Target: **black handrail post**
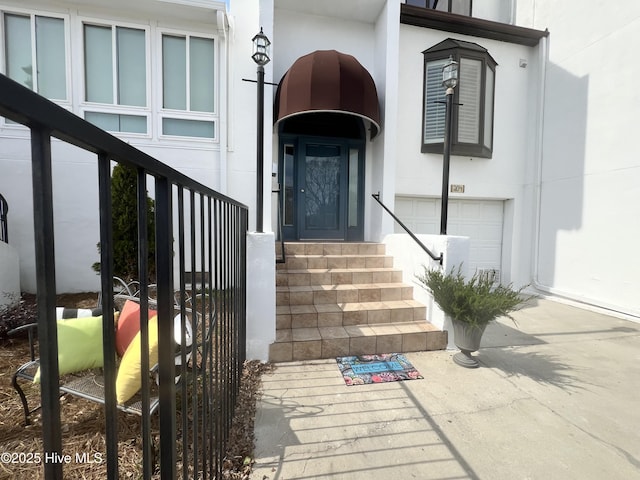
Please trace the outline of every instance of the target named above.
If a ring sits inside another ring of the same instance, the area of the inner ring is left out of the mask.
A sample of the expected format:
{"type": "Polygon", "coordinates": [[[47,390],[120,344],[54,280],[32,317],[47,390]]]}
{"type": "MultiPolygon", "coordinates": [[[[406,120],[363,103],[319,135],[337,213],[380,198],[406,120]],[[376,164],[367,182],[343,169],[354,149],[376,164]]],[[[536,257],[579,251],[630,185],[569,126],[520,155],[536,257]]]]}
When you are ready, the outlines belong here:
{"type": "Polygon", "coordinates": [[[172,243],[173,237],[171,217],[171,182],[165,177],[156,177],[155,187],[156,193],[156,250],[158,325],[159,379],[160,457],[160,473],[163,480],[176,479],[176,417],[175,378],[173,322],[173,283],[172,266],[173,256],[172,243]]]}
{"type": "Polygon", "coordinates": [[[118,432],[116,391],[115,387],[116,377],[116,361],[113,355],[107,353],[115,350],[115,335],[113,327],[113,312],[114,308],[113,295],[113,246],[111,176],[110,161],[108,155],[101,152],[98,157],[100,228],[100,261],[102,304],[104,313],[103,326],[104,352],[105,403],[107,466],[107,472],[108,478],[118,478],[118,432]]]}
{"type": "MultiPolygon", "coordinates": [[[[137,207],[138,229],[138,277],[140,281],[140,307],[141,321],[140,332],[142,345],[149,345],[148,310],[148,301],[149,297],[148,286],[148,261],[149,255],[147,201],[146,174],[143,168],[137,167],[137,207]]],[[[152,455],[150,415],[147,414],[150,405],[149,380],[148,375],[142,375],[142,396],[141,400],[143,413],[141,425],[143,460],[143,478],[151,478],[152,472],[152,455]]],[[[144,348],[141,357],[141,371],[145,372],[150,370],[148,348],[144,348]]]]}
{"type": "MultiPolygon", "coordinates": [[[[56,298],[54,230],[52,180],[50,130],[34,127],[31,132],[32,177],[33,187],[34,230],[36,266],[38,330],[41,374],[42,431],[44,455],[62,455],[62,443],[59,396],[59,375],[57,337],[57,325],[55,315],[56,298]]],[[[45,480],[63,479],[62,462],[44,461],[45,480]]]]}

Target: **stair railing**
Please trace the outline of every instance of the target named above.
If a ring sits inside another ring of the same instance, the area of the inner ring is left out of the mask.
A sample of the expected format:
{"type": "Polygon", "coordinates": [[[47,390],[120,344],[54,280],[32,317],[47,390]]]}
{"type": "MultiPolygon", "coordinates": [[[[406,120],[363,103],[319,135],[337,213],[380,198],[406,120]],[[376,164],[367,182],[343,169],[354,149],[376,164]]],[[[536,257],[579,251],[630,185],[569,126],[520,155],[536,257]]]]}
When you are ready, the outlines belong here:
{"type": "Polygon", "coordinates": [[[8,228],[7,221],[8,207],[8,203],[4,197],[0,193],[0,241],[8,243],[8,228]]]}
{"type": "Polygon", "coordinates": [[[277,236],[276,241],[280,241],[281,249],[281,258],[276,257],[276,263],[286,263],[285,247],[283,235],[282,214],[281,212],[282,208],[280,195],[281,191],[280,186],[277,190],[272,190],[272,194],[273,193],[277,194],[277,209],[277,236]]]}
{"type": "Polygon", "coordinates": [[[437,256],[426,246],[419,240],[416,236],[388,207],[384,205],[380,199],[380,192],[371,195],[382,207],[385,211],[389,213],[392,217],[404,230],[434,261],[438,261],[441,266],[443,263],[443,253],[437,256]]]}

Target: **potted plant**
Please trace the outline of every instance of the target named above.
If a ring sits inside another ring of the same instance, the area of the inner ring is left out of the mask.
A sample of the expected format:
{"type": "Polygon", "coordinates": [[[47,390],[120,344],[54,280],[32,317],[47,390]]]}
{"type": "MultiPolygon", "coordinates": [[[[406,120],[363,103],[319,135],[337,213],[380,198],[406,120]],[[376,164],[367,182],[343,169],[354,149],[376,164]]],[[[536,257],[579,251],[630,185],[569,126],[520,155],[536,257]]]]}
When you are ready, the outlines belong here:
{"type": "Polygon", "coordinates": [[[526,285],[516,290],[510,285],[501,285],[493,278],[475,273],[469,281],[465,280],[460,267],[445,274],[439,269],[431,270],[425,267],[422,275],[416,277],[432,295],[435,301],[442,310],[452,321],[454,333],[454,343],[462,351],[453,357],[454,361],[459,365],[470,368],[479,367],[478,361],[470,353],[479,350],[481,338],[488,323],[502,316],[506,316],[515,321],[510,314],[522,304],[533,297],[523,297],[522,292],[526,285]]]}

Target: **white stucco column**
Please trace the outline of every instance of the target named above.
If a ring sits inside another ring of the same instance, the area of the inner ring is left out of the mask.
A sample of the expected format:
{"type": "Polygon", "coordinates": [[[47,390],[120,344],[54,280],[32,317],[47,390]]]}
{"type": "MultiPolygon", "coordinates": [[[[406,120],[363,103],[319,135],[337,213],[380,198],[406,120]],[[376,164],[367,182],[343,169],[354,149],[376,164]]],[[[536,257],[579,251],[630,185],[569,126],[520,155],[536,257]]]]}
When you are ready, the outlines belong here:
{"type": "Polygon", "coordinates": [[[269,345],[274,342],[276,329],[275,237],[273,233],[261,233],[249,232],[247,236],[247,350],[247,360],[253,360],[268,361],[269,351],[269,345]]]}

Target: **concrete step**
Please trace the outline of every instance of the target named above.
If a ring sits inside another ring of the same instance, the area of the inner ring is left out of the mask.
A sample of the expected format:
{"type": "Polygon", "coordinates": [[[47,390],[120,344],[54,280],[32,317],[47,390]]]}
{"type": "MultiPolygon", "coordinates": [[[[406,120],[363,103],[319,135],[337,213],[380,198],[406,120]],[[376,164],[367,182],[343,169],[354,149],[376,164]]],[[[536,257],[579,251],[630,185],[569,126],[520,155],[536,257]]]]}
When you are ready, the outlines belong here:
{"type": "Polygon", "coordinates": [[[344,326],[361,325],[372,325],[386,323],[426,322],[426,307],[421,303],[411,299],[394,301],[333,304],[300,305],[280,306],[276,307],[276,329],[344,326]]]}
{"type": "Polygon", "coordinates": [[[330,358],[338,356],[432,350],[446,348],[447,334],[426,322],[426,307],[413,299],[413,286],[403,283],[402,271],[393,268],[393,258],[386,255],[384,244],[364,243],[310,243],[285,243],[286,262],[278,265],[276,272],[276,342],[270,346],[270,360],[276,362],[330,358]]]}
{"type": "Polygon", "coordinates": [[[402,271],[391,268],[343,268],[321,269],[289,270],[276,270],[276,286],[298,286],[321,285],[348,285],[379,283],[387,283],[402,282],[402,271]]]}
{"type": "Polygon", "coordinates": [[[280,286],[276,286],[276,306],[299,305],[338,304],[364,302],[375,302],[413,299],[413,286],[402,283],[374,283],[370,284],[352,284],[318,285],[280,286]]]}
{"type": "Polygon", "coordinates": [[[315,242],[292,242],[294,243],[285,242],[285,252],[287,256],[292,255],[384,255],[386,246],[384,244],[364,242],[333,243],[315,242]]]}
{"type": "Polygon", "coordinates": [[[340,268],[344,269],[357,268],[389,268],[393,267],[393,257],[386,255],[364,255],[354,254],[352,255],[290,255],[286,257],[286,262],[277,265],[277,270],[295,270],[318,269],[333,269],[340,268]]]}
{"type": "Polygon", "coordinates": [[[276,341],[270,347],[270,360],[274,362],[282,362],[333,358],[338,356],[359,355],[378,353],[409,352],[415,351],[438,350],[446,348],[447,340],[447,333],[439,330],[426,322],[405,322],[405,323],[324,327],[317,327],[286,329],[278,329],[276,341]]]}

